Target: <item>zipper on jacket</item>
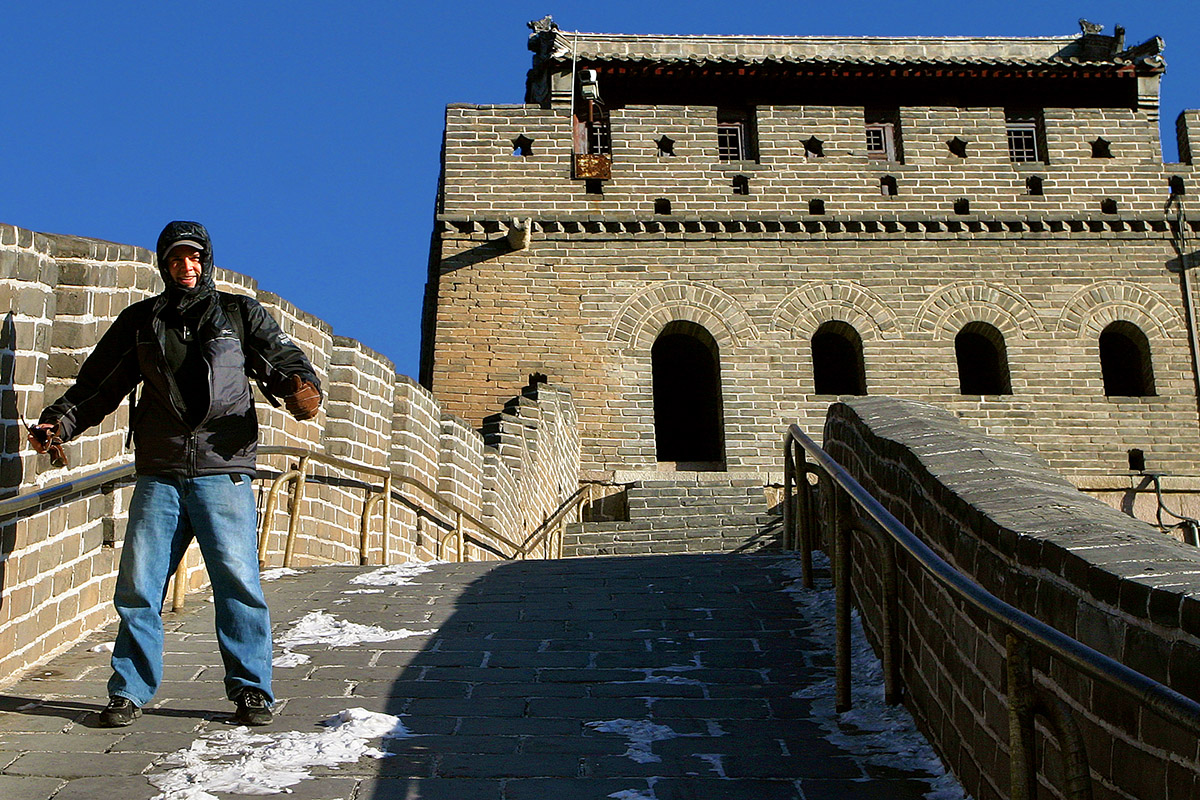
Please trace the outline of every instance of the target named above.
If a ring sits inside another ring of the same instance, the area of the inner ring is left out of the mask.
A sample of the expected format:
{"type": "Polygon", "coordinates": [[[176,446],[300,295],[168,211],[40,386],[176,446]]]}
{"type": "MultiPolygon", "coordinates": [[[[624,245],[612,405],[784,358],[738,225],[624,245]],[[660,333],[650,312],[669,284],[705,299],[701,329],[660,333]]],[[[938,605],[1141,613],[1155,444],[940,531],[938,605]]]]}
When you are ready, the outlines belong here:
{"type": "Polygon", "coordinates": [[[165,325],[160,317],[161,309],[155,309],[151,327],[154,333],[154,340],[157,348],[156,355],[159,359],[161,365],[160,369],[168,388],[168,393],[172,408],[185,427],[189,427],[186,416],[186,404],[167,362],[165,351],[165,325]]]}

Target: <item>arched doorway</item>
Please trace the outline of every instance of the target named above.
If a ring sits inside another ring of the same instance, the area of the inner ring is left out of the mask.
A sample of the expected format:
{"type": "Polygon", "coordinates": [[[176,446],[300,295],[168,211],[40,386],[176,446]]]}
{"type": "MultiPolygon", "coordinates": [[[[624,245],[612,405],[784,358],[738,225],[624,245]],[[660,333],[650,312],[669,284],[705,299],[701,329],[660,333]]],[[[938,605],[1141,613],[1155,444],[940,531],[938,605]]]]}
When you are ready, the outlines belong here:
{"type": "Polygon", "coordinates": [[[652,363],[656,456],[658,462],[674,463],[683,468],[698,469],[721,469],[724,461],[723,428],[718,345],[709,332],[700,325],[684,321],[675,321],[664,327],[651,348],[652,363]]]}

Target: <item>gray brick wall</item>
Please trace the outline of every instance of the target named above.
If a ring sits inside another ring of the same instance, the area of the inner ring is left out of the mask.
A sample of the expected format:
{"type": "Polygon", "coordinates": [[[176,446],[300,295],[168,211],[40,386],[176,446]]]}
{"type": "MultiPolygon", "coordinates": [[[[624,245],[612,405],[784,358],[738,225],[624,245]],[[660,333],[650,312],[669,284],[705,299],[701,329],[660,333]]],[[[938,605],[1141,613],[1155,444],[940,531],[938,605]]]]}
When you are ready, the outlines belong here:
{"type": "MultiPolygon", "coordinates": [[[[1200,624],[1196,551],[1080,492],[1028,448],[982,434],[979,424],[959,422],[955,415],[929,405],[881,397],[854,400],[831,407],[824,431],[824,448],[898,518],[951,564],[994,595],[1099,651],[1199,701],[1200,624]]],[[[900,606],[901,673],[907,704],[919,725],[974,798],[1009,797],[1004,631],[958,603],[897,547],[900,606]]],[[[1146,705],[1081,676],[1035,647],[1036,684],[1065,701],[1081,727],[1097,798],[1192,797],[1200,780],[1195,737],[1157,718],[1146,705]]],[[[881,627],[881,557],[872,538],[856,533],[852,538],[855,599],[877,651],[881,627]]],[[[1064,797],[1057,742],[1046,736],[1039,745],[1046,796],[1064,797]]]]}

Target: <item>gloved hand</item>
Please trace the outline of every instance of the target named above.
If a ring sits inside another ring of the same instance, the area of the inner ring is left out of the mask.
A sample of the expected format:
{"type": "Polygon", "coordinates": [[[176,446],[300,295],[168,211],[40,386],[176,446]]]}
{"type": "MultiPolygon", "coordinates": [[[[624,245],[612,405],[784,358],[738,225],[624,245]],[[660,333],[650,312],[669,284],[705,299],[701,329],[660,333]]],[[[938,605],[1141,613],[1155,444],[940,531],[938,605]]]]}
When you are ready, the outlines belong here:
{"type": "Polygon", "coordinates": [[[69,465],[69,460],[64,449],[57,422],[52,423],[42,423],[28,428],[28,440],[33,449],[40,454],[49,453],[51,465],[55,467],[64,467],[69,465]]]}
{"type": "Polygon", "coordinates": [[[287,410],[295,419],[303,421],[316,417],[320,408],[321,396],[315,385],[298,375],[293,375],[288,379],[289,385],[283,396],[284,403],[287,410]]]}

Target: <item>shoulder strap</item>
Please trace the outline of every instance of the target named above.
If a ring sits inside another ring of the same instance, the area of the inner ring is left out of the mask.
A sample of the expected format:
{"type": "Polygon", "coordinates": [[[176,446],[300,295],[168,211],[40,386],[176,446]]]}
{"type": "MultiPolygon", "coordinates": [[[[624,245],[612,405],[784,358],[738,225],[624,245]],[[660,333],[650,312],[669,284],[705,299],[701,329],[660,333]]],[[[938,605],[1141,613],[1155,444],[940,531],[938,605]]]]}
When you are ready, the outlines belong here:
{"type": "Polygon", "coordinates": [[[245,324],[242,307],[236,296],[230,293],[219,292],[220,303],[227,319],[233,328],[245,353],[246,349],[245,324]]]}
{"type": "MultiPolygon", "coordinates": [[[[221,306],[241,345],[244,358],[248,361],[251,355],[247,346],[245,327],[244,308],[237,295],[224,292],[218,292],[221,306]]],[[[265,397],[276,408],[280,407],[280,403],[269,389],[264,381],[256,378],[256,382],[265,397]]]]}

